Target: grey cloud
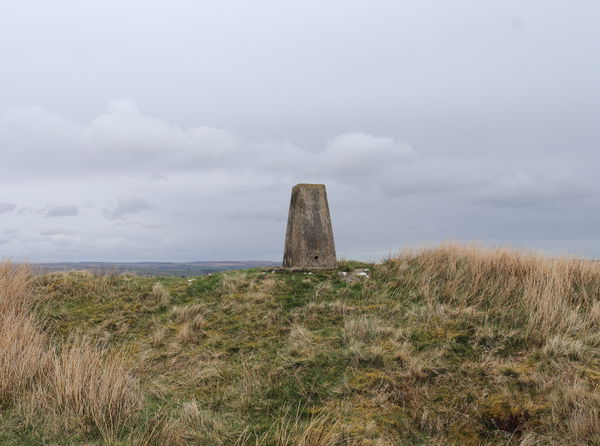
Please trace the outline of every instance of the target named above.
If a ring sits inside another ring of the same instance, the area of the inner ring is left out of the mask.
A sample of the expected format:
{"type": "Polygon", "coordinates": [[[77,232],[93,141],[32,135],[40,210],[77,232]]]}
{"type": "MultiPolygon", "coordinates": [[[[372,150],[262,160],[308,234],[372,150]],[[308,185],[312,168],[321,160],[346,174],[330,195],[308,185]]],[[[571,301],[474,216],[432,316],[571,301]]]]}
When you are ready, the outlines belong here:
{"type": "Polygon", "coordinates": [[[290,187],[299,182],[326,182],[338,249],[356,256],[393,251],[402,245],[451,238],[522,244],[534,248],[555,248],[600,255],[600,182],[595,168],[599,164],[600,62],[593,55],[600,40],[600,2],[577,0],[566,2],[507,0],[488,2],[433,0],[429,2],[384,0],[345,2],[338,0],[296,2],[295,8],[281,7],[281,0],[236,3],[236,14],[230,14],[228,2],[178,2],[176,9],[140,0],[85,2],[85,7],[73,8],[74,0],[54,0],[32,10],[30,2],[0,2],[0,48],[2,63],[0,90],[0,190],[5,200],[19,204],[17,208],[1,214],[2,226],[19,228],[18,242],[3,244],[2,255],[42,260],[93,259],[103,260],[235,258],[281,258],[290,187]],[[49,225],[65,220],[44,218],[48,202],[79,205],[80,213],[64,228],[49,225]],[[142,211],[118,202],[114,190],[122,197],[148,197],[154,209],[142,211]],[[75,230],[77,235],[39,235],[57,229],[75,230]]]}
{"type": "Polygon", "coordinates": [[[249,208],[238,205],[222,213],[222,216],[228,219],[235,220],[264,221],[281,221],[282,216],[286,215],[287,210],[282,205],[263,205],[249,208]]]}
{"type": "Polygon", "coordinates": [[[152,230],[162,229],[166,227],[164,224],[158,223],[151,223],[139,221],[119,221],[114,225],[119,226],[129,226],[152,230]]]}
{"type": "MultiPolygon", "coordinates": [[[[479,189],[486,183],[493,185],[471,201],[506,207],[528,207],[546,199],[554,193],[554,186],[538,181],[531,185],[530,177],[505,175],[501,180],[493,180],[492,167],[474,163],[463,165],[420,156],[412,146],[389,137],[357,132],[344,133],[334,137],[320,150],[306,151],[285,140],[257,141],[245,140],[229,130],[200,126],[185,129],[143,114],[132,100],[111,101],[105,113],[85,124],[72,123],[38,108],[8,111],[0,121],[0,137],[11,149],[16,171],[27,162],[21,156],[31,159],[31,152],[39,152],[41,161],[47,145],[61,148],[62,156],[53,156],[54,160],[68,159],[70,163],[53,164],[52,160],[39,165],[39,175],[56,177],[66,172],[78,176],[89,174],[104,175],[138,172],[150,181],[162,180],[180,172],[195,172],[225,171],[232,175],[244,172],[264,174],[274,182],[289,181],[293,179],[313,181],[331,180],[362,187],[372,183],[390,198],[422,193],[431,194],[448,192],[475,187],[479,189]]],[[[112,220],[121,219],[130,212],[144,210],[143,205],[135,201],[122,203],[106,213],[112,220]]],[[[68,209],[58,209],[47,216],[70,215],[68,209]]]]}
{"type": "MultiPolygon", "coordinates": [[[[20,131],[12,134],[13,147],[26,147],[41,154],[36,159],[43,159],[44,144],[58,147],[49,163],[39,165],[39,172],[21,185],[31,184],[31,193],[22,197],[30,202],[39,188],[51,184],[61,188],[61,193],[74,203],[107,201],[106,183],[111,183],[113,190],[126,190],[132,198],[120,200],[103,213],[112,224],[105,226],[106,219],[94,219],[93,209],[80,219],[88,232],[93,226],[96,236],[114,243],[113,249],[131,256],[150,251],[147,234],[152,233],[160,243],[153,252],[157,259],[169,252],[189,258],[219,255],[227,247],[229,256],[240,258],[255,252],[267,252],[257,256],[277,258],[284,226],[290,186],[298,182],[326,182],[333,208],[345,209],[333,224],[340,229],[340,246],[361,246],[365,252],[373,252],[371,235],[378,240],[376,250],[395,249],[401,241],[477,235],[482,225],[493,235],[502,220],[498,216],[490,224],[482,214],[491,208],[512,210],[509,216],[514,227],[524,224],[517,214],[525,209],[537,209],[559,201],[566,207],[571,200],[591,194],[594,189],[585,181],[551,174],[561,170],[560,163],[549,158],[531,164],[525,159],[519,170],[533,172],[516,176],[506,163],[461,156],[451,158],[419,151],[396,138],[359,132],[340,133],[318,148],[303,149],[286,140],[253,141],[228,130],[202,126],[182,128],[143,114],[131,100],[111,104],[107,112],[86,124],[57,124],[56,132],[51,131],[56,120],[49,119],[41,133],[32,130],[26,121],[11,124],[20,131]],[[142,196],[151,196],[156,207],[149,222],[131,216],[154,208],[142,196]],[[391,222],[397,220],[399,209],[409,209],[413,217],[401,216],[406,226],[399,227],[373,221],[391,222]],[[374,229],[367,234],[352,234],[358,222],[374,229]],[[463,221],[451,221],[448,217],[460,208],[463,221]],[[70,159],[72,164],[52,163],[62,157],[70,159]],[[258,251],[252,240],[270,250],[258,251]],[[250,239],[244,237],[245,231],[254,231],[250,239]],[[257,224],[239,226],[243,221],[257,224]],[[162,175],[169,179],[156,181],[162,175]],[[474,224],[478,219],[486,225],[474,224]]],[[[46,236],[46,241],[85,255],[79,236],[46,236]]],[[[7,174],[16,173],[21,168],[31,175],[27,161],[25,157],[16,160],[7,174]]],[[[86,246],[95,246],[95,252],[114,255],[108,244],[91,241],[86,246]]],[[[507,234],[508,222],[495,233],[507,234]]],[[[11,132],[0,131],[0,140],[11,132]]],[[[532,218],[528,224],[541,223],[532,218]]],[[[548,229],[546,233],[552,235],[557,231],[548,229]]],[[[24,156],[20,151],[11,156],[24,156]]]]}
{"type": "Polygon", "coordinates": [[[33,212],[33,209],[29,207],[22,207],[18,209],[18,215],[24,215],[29,214],[33,212]]]}
{"type": "Polygon", "coordinates": [[[205,126],[192,127],[184,129],[161,120],[144,115],[132,100],[111,101],[105,113],[85,124],[77,124],[37,107],[8,109],[0,119],[0,145],[5,151],[5,165],[17,168],[27,165],[29,175],[55,176],[62,175],[84,175],[90,172],[160,172],[159,177],[166,171],[199,170],[214,168],[245,168],[260,165],[266,155],[278,160],[288,160],[288,165],[294,165],[298,149],[286,143],[259,142],[245,141],[229,131],[205,126]],[[48,146],[53,148],[53,156],[47,157],[48,146]]]}
{"type": "Polygon", "coordinates": [[[512,175],[501,178],[485,189],[474,198],[473,202],[508,208],[533,208],[543,205],[555,205],[588,197],[592,194],[592,190],[579,182],[577,179],[558,175],[554,178],[543,180],[536,179],[529,175],[522,173],[512,175]]]}
{"type": "Polygon", "coordinates": [[[114,220],[125,219],[127,215],[133,214],[147,210],[151,209],[152,207],[147,201],[146,199],[140,198],[132,197],[128,199],[119,199],[117,204],[111,209],[106,210],[106,214],[109,219],[114,220]]]}
{"type": "Polygon", "coordinates": [[[414,160],[416,156],[415,150],[407,144],[400,143],[389,137],[379,137],[360,132],[355,133],[347,133],[339,135],[329,142],[324,151],[317,153],[312,161],[314,168],[322,174],[338,179],[354,181],[365,178],[370,179],[389,169],[408,164],[414,160]]]}
{"type": "Polygon", "coordinates": [[[42,236],[70,236],[77,235],[77,231],[67,230],[55,229],[57,230],[49,230],[41,231],[40,234],[42,236]]]}
{"type": "Polygon", "coordinates": [[[0,203],[0,214],[2,214],[14,211],[17,207],[17,205],[13,203],[9,203],[5,202],[4,203],[0,203]]]}
{"type": "Polygon", "coordinates": [[[6,244],[11,242],[17,239],[19,234],[19,230],[10,229],[12,230],[5,230],[0,233],[0,244],[6,244]]]}
{"type": "Polygon", "coordinates": [[[458,166],[452,167],[441,166],[429,163],[422,163],[411,167],[395,169],[387,172],[379,178],[379,183],[384,195],[391,198],[395,198],[413,194],[437,194],[475,187],[485,183],[483,178],[474,173],[466,173],[464,168],[458,166]]]}
{"type": "Polygon", "coordinates": [[[79,207],[75,205],[67,205],[63,206],[58,206],[50,208],[45,211],[45,217],[51,218],[54,217],[58,217],[75,216],[79,214],[79,207]]]}
{"type": "Polygon", "coordinates": [[[168,180],[168,176],[159,172],[152,172],[151,174],[147,176],[148,180],[151,181],[164,181],[168,180]]]}
{"type": "Polygon", "coordinates": [[[27,163],[30,174],[55,177],[67,174],[79,176],[101,172],[108,174],[122,171],[144,173],[149,180],[167,179],[169,173],[185,171],[203,171],[219,169],[241,172],[262,172],[274,176],[322,177],[345,182],[365,182],[387,170],[407,165],[414,161],[416,153],[413,148],[390,137],[375,136],[363,132],[343,133],[330,140],[322,150],[312,151],[304,150],[285,140],[255,141],[242,139],[229,130],[201,126],[184,129],[142,113],[132,100],[111,101],[104,114],[83,125],[70,122],[39,107],[7,111],[0,121],[0,144],[10,149],[8,160],[17,169],[27,163]],[[48,145],[57,148],[51,160],[44,157],[48,145]]]}

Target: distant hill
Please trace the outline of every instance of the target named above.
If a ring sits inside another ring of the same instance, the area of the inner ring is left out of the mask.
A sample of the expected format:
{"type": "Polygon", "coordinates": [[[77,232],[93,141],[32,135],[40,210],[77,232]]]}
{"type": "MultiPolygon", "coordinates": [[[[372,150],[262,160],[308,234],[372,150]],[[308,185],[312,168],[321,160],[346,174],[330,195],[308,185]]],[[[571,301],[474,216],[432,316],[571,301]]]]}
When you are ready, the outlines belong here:
{"type": "Polygon", "coordinates": [[[277,266],[281,263],[270,261],[196,261],[194,262],[136,262],[130,263],[108,262],[69,262],[47,263],[37,263],[31,264],[32,269],[39,273],[45,273],[63,271],[87,270],[99,274],[112,274],[126,272],[131,272],[141,276],[175,276],[182,277],[195,276],[231,270],[249,269],[258,267],[277,266]]]}

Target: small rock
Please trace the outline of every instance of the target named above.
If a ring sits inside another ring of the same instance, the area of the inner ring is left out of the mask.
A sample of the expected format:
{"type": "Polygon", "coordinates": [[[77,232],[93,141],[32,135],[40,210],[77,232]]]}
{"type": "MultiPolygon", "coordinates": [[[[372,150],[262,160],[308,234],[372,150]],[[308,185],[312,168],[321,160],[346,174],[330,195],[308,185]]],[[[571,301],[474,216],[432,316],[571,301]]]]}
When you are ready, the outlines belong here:
{"type": "Polygon", "coordinates": [[[352,283],[357,282],[365,278],[370,278],[370,271],[365,268],[358,268],[360,269],[355,269],[351,272],[340,272],[338,273],[342,280],[348,283],[352,283]]]}

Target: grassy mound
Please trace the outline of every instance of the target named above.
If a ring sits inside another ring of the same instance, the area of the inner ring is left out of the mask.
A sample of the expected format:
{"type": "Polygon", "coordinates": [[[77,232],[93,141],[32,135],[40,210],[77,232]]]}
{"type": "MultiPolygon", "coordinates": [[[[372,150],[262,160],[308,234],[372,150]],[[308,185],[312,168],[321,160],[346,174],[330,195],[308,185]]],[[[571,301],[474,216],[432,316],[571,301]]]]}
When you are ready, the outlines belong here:
{"type": "Polygon", "coordinates": [[[209,275],[192,280],[173,278],[143,278],[132,275],[98,276],[85,272],[58,273],[32,278],[26,269],[6,264],[0,268],[0,444],[149,445],[381,445],[600,445],[600,263],[565,259],[547,259],[518,251],[484,249],[474,246],[444,245],[437,248],[405,253],[376,266],[341,262],[339,271],[290,274],[277,274],[256,270],[209,275]],[[360,267],[370,269],[370,277],[339,274],[360,267]]]}

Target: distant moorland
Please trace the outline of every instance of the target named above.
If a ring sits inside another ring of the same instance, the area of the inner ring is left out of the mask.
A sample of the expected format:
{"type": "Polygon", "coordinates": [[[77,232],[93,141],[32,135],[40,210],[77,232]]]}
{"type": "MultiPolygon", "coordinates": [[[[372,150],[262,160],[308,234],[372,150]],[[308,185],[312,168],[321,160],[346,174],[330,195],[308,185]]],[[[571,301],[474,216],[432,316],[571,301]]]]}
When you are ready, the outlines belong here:
{"type": "Polygon", "coordinates": [[[142,276],[175,276],[184,277],[195,276],[231,270],[247,269],[268,266],[275,266],[279,263],[268,261],[197,261],[195,262],[132,262],[128,263],[108,262],[77,262],[35,263],[30,265],[35,272],[44,273],[67,271],[87,270],[97,274],[116,274],[126,272],[130,272],[142,276]]]}

